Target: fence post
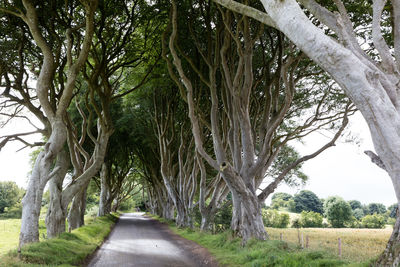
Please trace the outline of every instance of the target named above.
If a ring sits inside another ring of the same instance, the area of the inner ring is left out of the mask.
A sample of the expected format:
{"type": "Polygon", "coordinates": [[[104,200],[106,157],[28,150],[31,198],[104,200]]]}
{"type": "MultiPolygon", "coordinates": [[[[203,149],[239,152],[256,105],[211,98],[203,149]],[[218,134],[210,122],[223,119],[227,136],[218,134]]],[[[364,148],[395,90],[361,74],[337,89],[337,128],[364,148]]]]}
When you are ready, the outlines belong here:
{"type": "Polygon", "coordinates": [[[338,241],[338,254],[341,259],[342,256],[342,248],[341,243],[341,239],[339,236],[338,241]]]}
{"type": "Polygon", "coordinates": [[[283,241],[283,235],[284,234],[280,233],[280,241],[283,241]]]}
{"type": "Polygon", "coordinates": [[[304,242],[303,233],[301,233],[301,248],[304,248],[304,242]]]}
{"type": "Polygon", "coordinates": [[[306,235],[306,248],[309,248],[309,237],[310,236],[306,235]]]}

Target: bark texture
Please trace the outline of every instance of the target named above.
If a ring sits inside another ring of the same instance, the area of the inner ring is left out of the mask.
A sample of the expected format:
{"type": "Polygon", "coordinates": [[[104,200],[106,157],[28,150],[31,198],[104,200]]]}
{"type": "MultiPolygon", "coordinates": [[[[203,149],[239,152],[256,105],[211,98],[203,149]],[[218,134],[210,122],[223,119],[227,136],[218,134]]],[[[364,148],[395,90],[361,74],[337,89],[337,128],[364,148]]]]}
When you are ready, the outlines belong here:
{"type": "Polygon", "coordinates": [[[100,173],[101,187],[100,196],[99,209],[98,216],[103,216],[110,213],[111,211],[112,200],[111,195],[112,194],[111,189],[107,181],[108,177],[108,168],[107,166],[104,162],[100,173]]]}
{"type": "Polygon", "coordinates": [[[49,182],[49,186],[50,198],[49,205],[45,221],[46,225],[47,234],[47,238],[53,238],[66,231],[66,221],[67,211],[62,202],[62,190],[64,179],[70,165],[68,154],[66,151],[61,151],[58,155],[57,159],[56,166],[60,166],[60,170],[58,172],[49,182]]]}
{"type": "Polygon", "coordinates": [[[84,225],[84,217],[86,209],[86,194],[90,179],[86,184],[84,184],[80,191],[74,196],[69,210],[67,219],[68,221],[68,230],[70,233],[70,231],[78,228],[84,225]]]}

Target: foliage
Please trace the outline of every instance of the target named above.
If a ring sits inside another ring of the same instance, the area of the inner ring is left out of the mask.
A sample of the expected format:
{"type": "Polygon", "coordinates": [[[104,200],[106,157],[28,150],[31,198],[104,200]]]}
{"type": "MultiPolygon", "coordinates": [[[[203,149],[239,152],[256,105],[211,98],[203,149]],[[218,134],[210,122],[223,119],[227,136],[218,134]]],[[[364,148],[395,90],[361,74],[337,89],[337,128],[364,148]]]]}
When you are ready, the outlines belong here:
{"type": "Polygon", "coordinates": [[[344,227],[346,223],[348,223],[352,221],[352,210],[350,204],[344,200],[340,197],[334,196],[335,197],[330,197],[326,200],[324,204],[325,214],[332,227],[339,228],[344,227]]]}
{"type": "Polygon", "coordinates": [[[275,210],[263,210],[262,212],[263,222],[265,226],[273,227],[278,228],[286,228],[289,224],[290,219],[289,214],[285,213],[281,213],[275,210]]]}
{"type": "Polygon", "coordinates": [[[285,201],[287,201],[293,198],[293,196],[291,194],[283,192],[278,192],[274,194],[273,193],[271,200],[272,198],[272,201],[279,199],[281,199],[285,201]]]}
{"type": "Polygon", "coordinates": [[[5,212],[1,214],[0,215],[0,219],[6,218],[11,219],[11,218],[16,219],[20,219],[22,215],[22,205],[21,203],[17,203],[17,204],[10,208],[7,208],[5,212]]]}
{"type": "Polygon", "coordinates": [[[322,215],[318,213],[311,211],[302,211],[300,217],[300,223],[301,227],[322,227],[323,219],[322,215]]]}
{"type": "Polygon", "coordinates": [[[99,198],[100,200],[100,198],[98,189],[94,179],[92,179],[89,183],[89,185],[86,194],[86,212],[88,212],[88,210],[95,209],[96,206],[98,210],[99,198]]]}
{"type": "Polygon", "coordinates": [[[119,210],[125,212],[134,210],[135,206],[136,206],[136,202],[131,198],[127,198],[129,199],[124,200],[121,204],[119,208],[119,210]]]}
{"type": "Polygon", "coordinates": [[[230,227],[231,222],[232,218],[232,204],[227,205],[227,203],[221,207],[218,211],[215,216],[214,223],[214,232],[221,232],[229,229],[230,227]]]}
{"type": "Polygon", "coordinates": [[[96,248],[102,243],[105,237],[109,234],[111,227],[117,220],[117,215],[108,215],[106,216],[97,218],[87,225],[72,231],[71,233],[63,233],[57,238],[46,240],[45,241],[24,246],[21,252],[21,257],[22,261],[18,259],[18,254],[16,249],[0,260],[0,262],[8,262],[10,266],[17,266],[25,264],[40,264],[42,267],[47,265],[52,266],[64,264],[73,265],[81,265],[83,260],[89,255],[93,253],[96,248]]]}
{"type": "Polygon", "coordinates": [[[272,208],[277,209],[281,207],[286,207],[290,208],[288,207],[293,204],[290,203],[293,203],[293,196],[287,193],[279,192],[277,193],[276,193],[272,196],[271,205],[272,208]]]}
{"type": "Polygon", "coordinates": [[[362,205],[360,201],[356,200],[351,200],[347,202],[350,204],[350,205],[353,211],[356,209],[362,209],[362,205]]]}
{"type": "Polygon", "coordinates": [[[386,221],[384,215],[374,214],[372,215],[367,215],[363,218],[362,219],[362,226],[366,228],[383,228],[385,227],[385,223],[386,221]]]}
{"type": "Polygon", "coordinates": [[[353,215],[357,220],[361,220],[365,215],[363,209],[359,208],[358,208],[354,210],[353,211],[353,215]]]}
{"type": "Polygon", "coordinates": [[[370,203],[368,206],[368,210],[371,215],[376,213],[377,214],[384,214],[386,212],[386,208],[383,204],[379,203],[370,203]]]}
{"type": "Polygon", "coordinates": [[[394,218],[396,217],[397,209],[398,205],[396,204],[394,204],[388,207],[388,215],[390,218],[394,218]]]}
{"type": "Polygon", "coordinates": [[[296,212],[308,211],[312,211],[317,212],[322,214],[323,210],[323,205],[321,201],[317,196],[316,194],[311,191],[307,190],[303,190],[294,196],[295,208],[296,212]]]}
{"type": "Polygon", "coordinates": [[[23,189],[19,188],[15,182],[7,181],[3,182],[0,182],[0,213],[4,213],[6,208],[10,208],[16,204],[21,200],[23,193],[23,189]]]}

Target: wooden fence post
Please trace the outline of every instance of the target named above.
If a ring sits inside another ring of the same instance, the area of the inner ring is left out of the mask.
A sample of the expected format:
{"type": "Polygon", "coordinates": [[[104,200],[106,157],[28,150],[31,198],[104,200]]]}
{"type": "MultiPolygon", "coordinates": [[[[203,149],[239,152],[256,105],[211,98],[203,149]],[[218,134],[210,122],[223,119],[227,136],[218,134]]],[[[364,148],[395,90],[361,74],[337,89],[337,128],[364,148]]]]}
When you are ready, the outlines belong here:
{"type": "Polygon", "coordinates": [[[280,241],[283,241],[283,235],[284,234],[280,233],[280,241]]]}
{"type": "Polygon", "coordinates": [[[303,233],[301,233],[301,248],[304,248],[304,244],[303,233]]]}
{"type": "Polygon", "coordinates": [[[339,236],[338,241],[338,254],[341,259],[342,256],[342,248],[341,243],[341,239],[339,236]]]}

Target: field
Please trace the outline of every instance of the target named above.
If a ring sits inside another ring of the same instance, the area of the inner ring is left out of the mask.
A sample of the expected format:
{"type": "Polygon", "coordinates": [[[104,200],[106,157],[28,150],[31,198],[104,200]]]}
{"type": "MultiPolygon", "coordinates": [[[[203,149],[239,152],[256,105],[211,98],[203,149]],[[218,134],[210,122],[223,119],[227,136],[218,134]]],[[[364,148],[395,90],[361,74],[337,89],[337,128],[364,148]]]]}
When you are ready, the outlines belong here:
{"type": "MultiPolygon", "coordinates": [[[[17,248],[18,244],[21,221],[20,219],[0,219],[0,257],[6,254],[9,250],[17,248]]],[[[39,224],[39,233],[40,233],[39,237],[40,241],[46,240],[46,230],[45,226],[44,219],[40,219],[39,224]]],[[[88,223],[94,219],[88,216],[85,216],[85,222],[88,223]]]]}
{"type": "MultiPolygon", "coordinates": [[[[0,257],[6,254],[9,250],[17,248],[18,244],[19,234],[20,229],[21,221],[20,219],[0,219],[0,257]]],[[[45,238],[46,231],[45,227],[44,222],[43,220],[40,220],[39,224],[40,240],[44,240],[45,238]]]]}
{"type": "Polygon", "coordinates": [[[9,219],[5,220],[0,220],[0,257],[5,254],[11,249],[17,247],[18,243],[18,236],[20,228],[20,219],[9,219]]]}
{"type": "MultiPolygon", "coordinates": [[[[341,237],[342,247],[342,259],[354,262],[359,262],[368,260],[376,257],[383,251],[392,231],[391,227],[384,229],[353,229],[345,228],[341,229],[327,228],[309,228],[299,229],[301,235],[302,232],[303,234],[304,245],[306,241],[306,236],[309,236],[309,250],[322,250],[331,255],[337,257],[338,253],[338,238],[341,237]]],[[[280,240],[280,233],[283,233],[283,240],[292,243],[298,244],[298,230],[293,228],[282,229],[272,228],[267,228],[267,232],[269,233],[271,239],[276,240],[280,240]]]]}

